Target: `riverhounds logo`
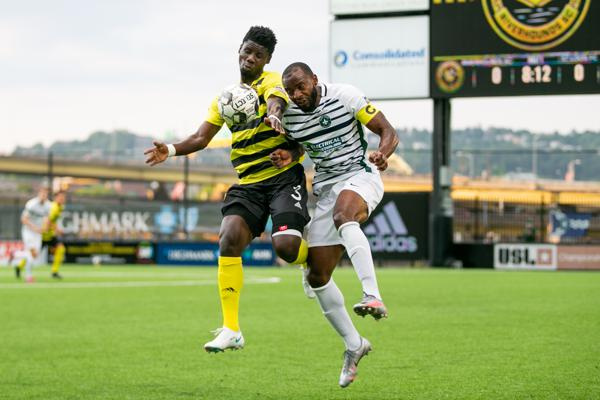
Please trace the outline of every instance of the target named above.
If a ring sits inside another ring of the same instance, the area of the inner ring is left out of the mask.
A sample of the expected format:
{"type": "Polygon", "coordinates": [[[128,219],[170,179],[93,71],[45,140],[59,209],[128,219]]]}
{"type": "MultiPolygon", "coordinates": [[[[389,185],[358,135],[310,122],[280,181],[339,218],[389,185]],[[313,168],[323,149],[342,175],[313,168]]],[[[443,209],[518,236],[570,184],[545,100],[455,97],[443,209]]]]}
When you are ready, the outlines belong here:
{"type": "Polygon", "coordinates": [[[587,15],[591,0],[482,0],[483,10],[488,22],[497,35],[511,45],[521,49],[532,51],[539,51],[553,48],[566,40],[575,33],[587,15]]]}
{"type": "Polygon", "coordinates": [[[364,228],[364,232],[368,237],[372,251],[377,252],[387,252],[414,253],[419,249],[416,237],[410,235],[395,203],[391,200],[383,208],[381,212],[374,216],[371,223],[364,228]]]}
{"type": "Polygon", "coordinates": [[[447,93],[453,93],[462,87],[464,80],[464,69],[457,61],[445,61],[438,65],[435,76],[436,83],[441,90],[447,93]]]}

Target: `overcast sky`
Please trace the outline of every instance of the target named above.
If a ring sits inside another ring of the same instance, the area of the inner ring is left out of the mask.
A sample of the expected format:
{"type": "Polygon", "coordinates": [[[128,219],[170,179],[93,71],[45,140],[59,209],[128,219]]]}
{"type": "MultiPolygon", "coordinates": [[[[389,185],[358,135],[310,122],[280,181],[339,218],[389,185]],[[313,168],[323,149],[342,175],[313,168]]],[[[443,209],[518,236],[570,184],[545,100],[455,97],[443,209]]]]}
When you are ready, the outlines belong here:
{"type": "MultiPolygon", "coordinates": [[[[224,0],[218,1],[87,0],[20,1],[0,0],[0,154],[10,151],[17,145],[29,145],[39,142],[48,144],[56,140],[83,139],[96,130],[124,129],[161,138],[168,132],[183,136],[193,132],[203,119],[210,101],[224,87],[238,80],[237,51],[243,36],[250,25],[268,25],[275,31],[279,41],[271,63],[267,68],[280,71],[292,61],[306,61],[323,80],[328,80],[328,38],[330,18],[327,0],[305,0],[301,2],[224,0]]],[[[472,126],[500,126],[529,129],[540,132],[600,129],[600,96],[571,96],[453,100],[453,128],[472,126]]],[[[428,100],[380,102],[379,106],[395,126],[432,128],[432,103],[428,100]]]]}

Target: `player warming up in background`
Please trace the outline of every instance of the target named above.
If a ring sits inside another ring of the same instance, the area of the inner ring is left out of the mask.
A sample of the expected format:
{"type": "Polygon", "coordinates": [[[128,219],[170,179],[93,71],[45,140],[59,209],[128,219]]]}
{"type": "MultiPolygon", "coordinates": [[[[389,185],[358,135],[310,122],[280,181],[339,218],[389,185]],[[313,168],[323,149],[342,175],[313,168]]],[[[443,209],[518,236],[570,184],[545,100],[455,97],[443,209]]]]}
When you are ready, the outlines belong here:
{"type": "MultiPolygon", "coordinates": [[[[398,144],[397,134],[383,114],[373,106],[359,90],[349,85],[320,83],[308,65],[301,63],[294,63],[287,67],[283,74],[284,87],[293,103],[284,114],[283,124],[288,136],[301,144],[315,164],[315,175],[313,181],[313,191],[318,198],[313,218],[308,229],[308,281],[315,293],[324,315],[345,342],[344,362],[339,382],[342,387],[348,386],[355,378],[359,360],[371,350],[371,344],[357,332],[345,308],[343,295],[331,277],[334,269],[346,249],[362,285],[363,299],[353,307],[357,314],[363,316],[370,314],[376,319],[387,317],[387,310],[381,299],[368,240],[359,225],[367,219],[369,215],[382,199],[384,189],[379,173],[387,168],[387,160],[394,152],[398,144]],[[380,137],[379,149],[366,156],[367,143],[362,124],[380,137]]],[[[290,151],[278,150],[270,156],[276,166],[285,168],[292,159],[290,151]]]]}
{"type": "Polygon", "coordinates": [[[53,261],[51,269],[51,277],[57,279],[62,279],[62,277],[59,273],[59,269],[64,259],[65,251],[65,246],[56,235],[61,235],[62,231],[58,228],[57,223],[65,206],[66,198],[66,192],[62,191],[55,192],[54,200],[51,204],[49,212],[43,224],[44,229],[42,235],[42,247],[47,247],[48,253],[53,255],[53,261]]]}
{"type": "Polygon", "coordinates": [[[30,283],[34,282],[32,270],[34,264],[37,260],[41,250],[42,244],[42,240],[43,224],[50,211],[50,203],[48,199],[48,189],[43,185],[38,191],[37,196],[29,200],[26,204],[21,216],[22,228],[22,238],[24,246],[24,251],[15,253],[14,261],[16,261],[15,270],[17,278],[20,278],[22,269],[25,269],[25,278],[26,282],[30,283]]]}
{"type": "MultiPolygon", "coordinates": [[[[218,352],[229,348],[236,349],[245,346],[238,319],[239,301],[243,278],[241,253],[252,240],[263,232],[270,214],[273,222],[272,243],[278,256],[291,264],[303,264],[306,260],[307,246],[301,234],[309,218],[306,204],[307,198],[306,184],[303,167],[298,161],[301,155],[300,146],[293,147],[282,132],[281,119],[288,102],[288,98],[283,88],[280,74],[262,70],[270,62],[277,40],[271,29],[254,25],[246,34],[239,49],[239,66],[242,82],[252,86],[260,97],[259,118],[245,124],[228,126],[232,133],[231,161],[239,177],[239,184],[233,185],[227,192],[222,209],[223,218],[219,236],[218,283],[223,315],[223,326],[215,331],[216,338],[204,345],[207,352],[218,352]],[[276,168],[270,161],[269,154],[278,149],[292,149],[291,162],[282,168],[276,168]]],[[[179,143],[168,145],[154,141],[154,147],[145,152],[148,164],[155,165],[174,155],[186,155],[205,148],[224,123],[215,98],[210,107],[208,115],[196,133],[179,143]]]]}

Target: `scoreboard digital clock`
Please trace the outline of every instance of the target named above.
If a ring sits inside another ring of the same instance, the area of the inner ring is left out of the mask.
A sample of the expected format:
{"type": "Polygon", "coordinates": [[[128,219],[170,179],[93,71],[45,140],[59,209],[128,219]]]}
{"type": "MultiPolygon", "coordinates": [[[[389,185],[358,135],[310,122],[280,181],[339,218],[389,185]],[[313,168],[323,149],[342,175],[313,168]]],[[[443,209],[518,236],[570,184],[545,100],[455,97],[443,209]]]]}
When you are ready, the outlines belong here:
{"type": "Polygon", "coordinates": [[[600,0],[432,0],[430,26],[431,48],[431,97],[462,97],[600,93],[600,0]]]}

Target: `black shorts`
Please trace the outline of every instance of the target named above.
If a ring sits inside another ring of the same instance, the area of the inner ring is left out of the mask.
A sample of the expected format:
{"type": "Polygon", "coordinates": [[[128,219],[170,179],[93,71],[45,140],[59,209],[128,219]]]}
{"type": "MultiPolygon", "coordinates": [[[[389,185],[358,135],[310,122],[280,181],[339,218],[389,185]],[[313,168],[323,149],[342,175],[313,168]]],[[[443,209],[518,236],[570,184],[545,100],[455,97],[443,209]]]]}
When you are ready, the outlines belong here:
{"type": "Polygon", "coordinates": [[[222,209],[223,216],[232,215],[239,215],[244,219],[250,228],[254,237],[259,236],[264,230],[270,214],[273,222],[273,233],[290,229],[298,230],[301,234],[304,227],[310,220],[307,208],[307,193],[304,169],[300,163],[288,170],[273,177],[260,182],[242,185],[233,185],[227,192],[222,209]]]}
{"type": "Polygon", "coordinates": [[[55,236],[50,239],[42,241],[42,248],[47,247],[49,252],[52,254],[57,246],[62,242],[55,236]]]}

